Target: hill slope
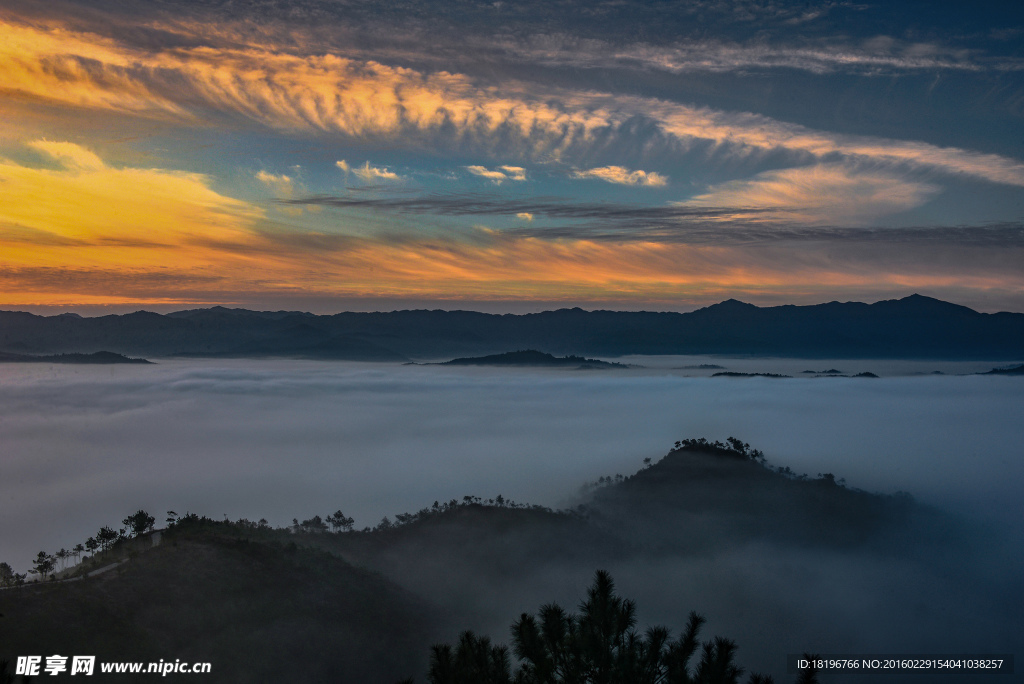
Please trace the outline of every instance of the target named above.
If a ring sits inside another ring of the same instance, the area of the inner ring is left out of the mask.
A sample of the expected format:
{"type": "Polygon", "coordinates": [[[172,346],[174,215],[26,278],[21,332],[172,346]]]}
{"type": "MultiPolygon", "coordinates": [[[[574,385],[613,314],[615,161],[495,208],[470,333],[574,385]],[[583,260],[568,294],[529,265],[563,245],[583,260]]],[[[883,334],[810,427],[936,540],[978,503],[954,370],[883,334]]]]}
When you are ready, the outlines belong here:
{"type": "MultiPolygon", "coordinates": [[[[354,567],[333,555],[240,533],[228,526],[214,524],[164,533],[163,543],[113,570],[82,581],[40,585],[0,591],[0,657],[33,654],[92,654],[100,661],[172,661],[211,662],[213,681],[222,682],[378,682],[390,684],[422,670],[426,658],[428,613],[424,603],[379,576],[354,567]]],[[[130,675],[118,675],[118,681],[133,681],[130,675]]]]}

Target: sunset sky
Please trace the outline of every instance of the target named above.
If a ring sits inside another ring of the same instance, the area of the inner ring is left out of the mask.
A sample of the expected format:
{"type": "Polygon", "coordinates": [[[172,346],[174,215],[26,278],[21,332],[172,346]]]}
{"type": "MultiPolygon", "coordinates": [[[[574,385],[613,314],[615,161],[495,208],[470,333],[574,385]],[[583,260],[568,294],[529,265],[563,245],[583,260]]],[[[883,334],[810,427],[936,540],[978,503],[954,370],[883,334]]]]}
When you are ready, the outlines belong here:
{"type": "Polygon", "coordinates": [[[324,312],[424,307],[516,312],[558,307],[687,310],[733,297],[759,305],[895,298],[918,292],[989,311],[1024,311],[1024,9],[1015,3],[540,0],[485,2],[474,0],[182,0],[47,2],[5,0],[0,8],[0,308],[48,312],[164,311],[214,305],[324,312]]]}

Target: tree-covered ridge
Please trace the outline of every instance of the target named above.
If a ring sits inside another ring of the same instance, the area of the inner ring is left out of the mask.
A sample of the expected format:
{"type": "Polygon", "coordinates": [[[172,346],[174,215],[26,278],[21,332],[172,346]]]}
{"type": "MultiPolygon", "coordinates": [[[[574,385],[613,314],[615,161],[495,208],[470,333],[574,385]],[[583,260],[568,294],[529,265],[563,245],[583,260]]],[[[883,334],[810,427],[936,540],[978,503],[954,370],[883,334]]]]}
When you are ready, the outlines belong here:
{"type": "MultiPolygon", "coordinates": [[[[154,530],[156,519],[144,510],[140,510],[122,520],[123,527],[116,530],[108,525],[102,526],[96,534],[68,549],[62,548],[52,554],[42,550],[33,558],[30,573],[35,576],[35,581],[56,580],[70,574],[79,574],[98,567],[99,559],[105,556],[107,561],[114,558],[108,554],[116,548],[120,548],[130,541],[140,539],[154,530]]],[[[0,567],[0,587],[21,586],[27,581],[28,573],[17,574],[7,562],[1,562],[0,567]]]]}
{"type": "MultiPolygon", "coordinates": [[[[294,517],[291,525],[274,528],[265,518],[255,522],[244,518],[234,521],[220,521],[193,513],[179,514],[172,510],[167,512],[166,527],[222,525],[243,532],[287,533],[301,536],[348,533],[363,534],[387,532],[433,519],[449,517],[460,512],[483,509],[522,511],[580,520],[607,517],[608,496],[586,500],[570,508],[556,509],[535,504],[520,503],[499,494],[491,498],[469,495],[446,501],[434,501],[431,506],[383,517],[376,525],[356,529],[354,518],[345,515],[340,509],[328,515],[315,515],[302,521],[294,517]]],[[[656,462],[649,457],[643,459],[643,467],[632,475],[603,476],[580,487],[584,494],[608,492],[619,496],[636,486],[649,487],[646,476],[678,465],[673,459],[684,454],[750,463],[768,479],[828,485],[863,499],[880,502],[886,498],[847,488],[843,479],[836,479],[832,473],[819,473],[816,480],[785,467],[774,467],[767,463],[764,452],[731,435],[724,441],[711,441],[704,437],[678,440],[664,458],[656,462]]],[[[70,549],[61,549],[53,554],[42,550],[32,559],[30,574],[38,581],[64,578],[92,570],[107,562],[125,557],[125,544],[142,537],[154,530],[155,518],[143,509],[125,518],[118,529],[105,525],[94,535],[70,549]]],[[[28,575],[15,573],[7,562],[0,564],[0,586],[15,586],[26,582],[28,575]]],[[[895,497],[902,503],[910,498],[901,493],[895,497]]]]}

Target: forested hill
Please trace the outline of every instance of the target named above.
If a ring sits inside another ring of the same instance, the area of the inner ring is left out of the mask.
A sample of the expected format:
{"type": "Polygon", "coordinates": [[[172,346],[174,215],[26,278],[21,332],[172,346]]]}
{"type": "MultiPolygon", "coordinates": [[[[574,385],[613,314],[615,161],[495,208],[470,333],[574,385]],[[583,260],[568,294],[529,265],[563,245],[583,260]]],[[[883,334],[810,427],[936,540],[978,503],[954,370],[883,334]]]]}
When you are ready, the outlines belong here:
{"type": "Polygon", "coordinates": [[[283,356],[380,361],[396,361],[504,353],[512,349],[539,349],[547,353],[614,356],[629,354],[746,354],[815,358],[926,358],[1018,360],[1024,356],[1024,313],[981,314],[969,308],[914,294],[906,298],[869,304],[832,302],[821,305],[761,307],[730,300],[689,313],[588,311],[577,308],[521,315],[432,310],[316,315],[299,312],[259,312],[218,307],[177,312],[165,315],[146,312],[88,318],[70,314],[46,317],[20,312],[0,312],[0,351],[23,354],[87,353],[103,350],[138,356],[283,356]]]}

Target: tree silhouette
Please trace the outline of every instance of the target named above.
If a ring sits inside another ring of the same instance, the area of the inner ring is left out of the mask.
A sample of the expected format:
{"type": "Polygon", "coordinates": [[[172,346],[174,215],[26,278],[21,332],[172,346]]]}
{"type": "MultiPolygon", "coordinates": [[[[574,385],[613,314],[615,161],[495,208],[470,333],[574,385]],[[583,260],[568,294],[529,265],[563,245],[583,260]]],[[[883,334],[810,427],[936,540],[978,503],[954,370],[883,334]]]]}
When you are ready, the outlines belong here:
{"type": "Polygon", "coordinates": [[[0,562],[0,586],[7,587],[23,584],[26,577],[26,574],[17,574],[7,562],[0,562]]]}
{"type": "Polygon", "coordinates": [[[720,637],[715,637],[713,641],[704,643],[701,660],[697,668],[694,680],[698,682],[712,682],[726,684],[736,684],[743,670],[734,666],[733,659],[737,645],[730,640],[720,637]]]}
{"type": "Polygon", "coordinates": [[[44,551],[40,551],[33,561],[33,567],[32,572],[43,578],[52,573],[56,565],[56,560],[54,556],[48,554],[44,551]]]}
{"type": "Polygon", "coordinates": [[[0,684],[14,684],[15,680],[15,676],[8,671],[9,661],[6,659],[0,658],[0,684]]]}
{"type": "Polygon", "coordinates": [[[112,547],[113,545],[120,537],[119,533],[108,526],[104,526],[99,530],[95,536],[101,550],[106,551],[112,547]]]}
{"type": "Polygon", "coordinates": [[[334,513],[326,517],[326,521],[335,532],[342,531],[348,532],[352,530],[355,520],[350,517],[346,517],[340,509],[334,513]]]}
{"type": "Polygon", "coordinates": [[[155,517],[140,509],[134,514],[125,518],[122,522],[126,527],[133,537],[138,537],[148,532],[154,528],[155,522],[155,517]]]}
{"type": "Polygon", "coordinates": [[[470,631],[465,631],[460,636],[459,642],[454,650],[447,644],[433,646],[429,676],[431,682],[450,684],[511,684],[511,666],[507,648],[503,646],[492,646],[489,637],[477,637],[470,631]]]}
{"type": "Polygon", "coordinates": [[[804,653],[803,659],[809,661],[809,666],[802,669],[798,678],[796,684],[819,684],[818,669],[814,664],[818,657],[819,656],[804,653]]]}
{"type": "MultiPolygon", "coordinates": [[[[701,645],[697,637],[705,619],[693,611],[689,616],[687,626],[678,639],[673,641],[667,628],[651,626],[642,635],[636,631],[635,602],[616,595],[611,575],[598,570],[578,613],[569,613],[555,603],[543,605],[536,616],[524,613],[512,626],[513,648],[521,663],[513,674],[509,665],[507,648],[492,645],[487,637],[477,637],[471,632],[464,632],[455,648],[445,644],[433,646],[428,679],[433,684],[461,684],[471,682],[514,684],[737,684],[744,670],[735,665],[736,643],[720,636],[702,644],[701,660],[691,672],[690,661],[701,645]]],[[[750,677],[749,684],[770,684],[772,678],[754,674],[750,677]]]]}

